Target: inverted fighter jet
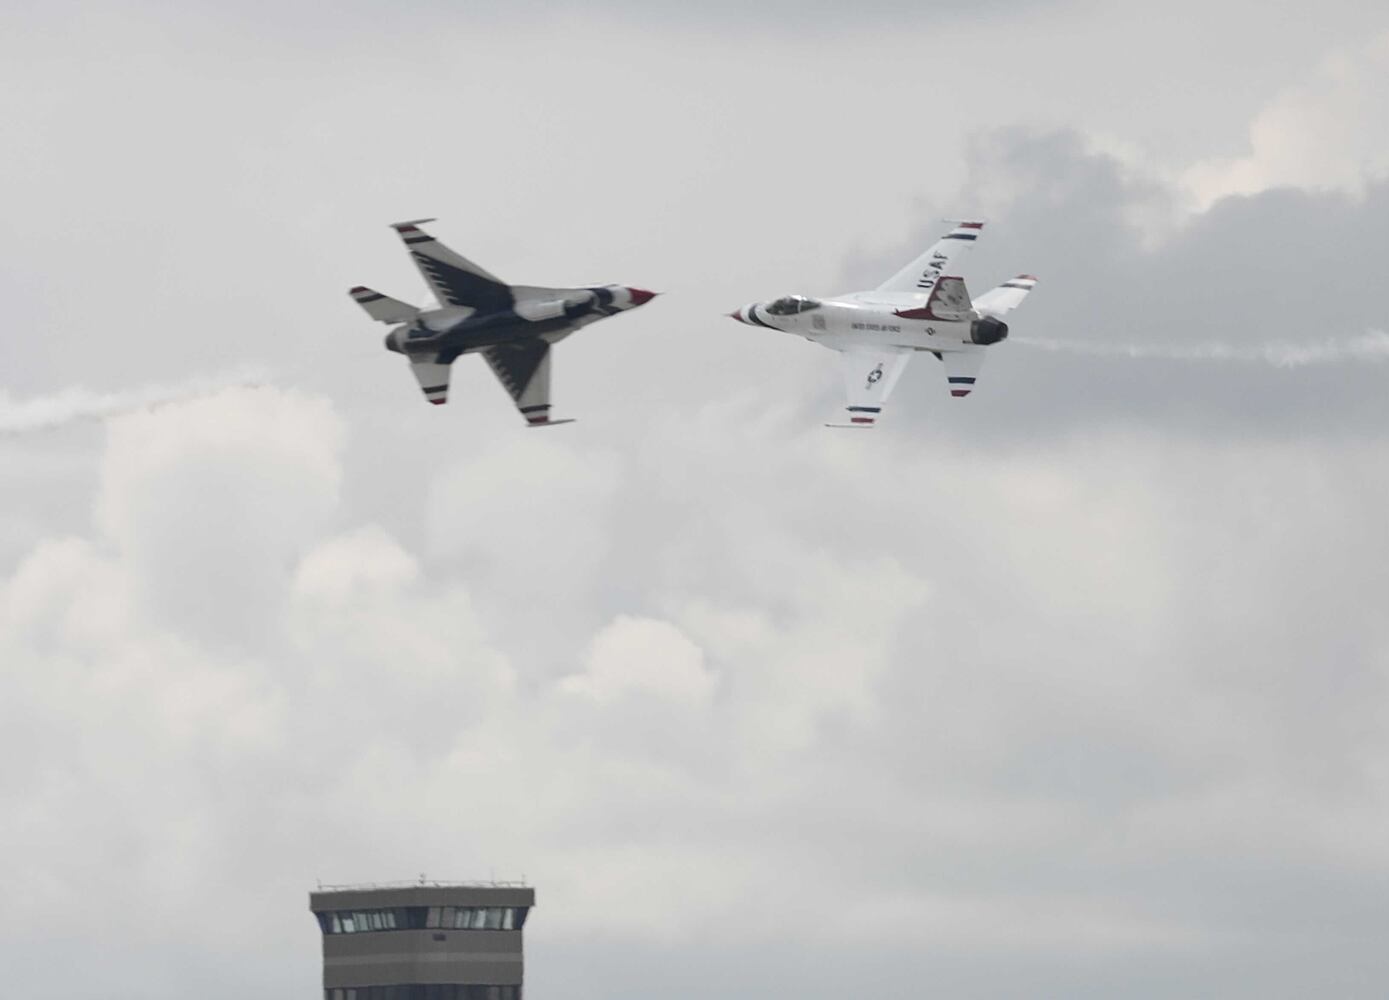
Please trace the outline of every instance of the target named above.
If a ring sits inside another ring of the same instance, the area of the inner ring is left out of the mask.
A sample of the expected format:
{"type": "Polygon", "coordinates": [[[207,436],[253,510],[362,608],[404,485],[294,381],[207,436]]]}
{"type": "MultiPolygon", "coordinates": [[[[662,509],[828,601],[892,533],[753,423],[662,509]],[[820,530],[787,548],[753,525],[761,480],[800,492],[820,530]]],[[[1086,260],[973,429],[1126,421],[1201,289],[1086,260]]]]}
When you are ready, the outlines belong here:
{"type": "Polygon", "coordinates": [[[1038,280],[1032,275],[1017,276],[972,301],[960,276],[952,276],[952,263],[958,252],[978,239],[983,221],[958,222],[953,230],[878,288],[822,300],[796,295],[746,306],[728,315],[740,322],[795,334],[840,352],[840,363],[846,389],[848,422],[827,424],[833,427],[872,428],[912,355],[927,351],[941,361],[952,397],[968,396],[976,382],[988,346],[1002,342],[1009,333],[1003,317],[1022,302],[1038,280]]]}
{"type": "Polygon", "coordinates": [[[558,425],[572,420],[550,420],[550,347],[583,326],[649,302],[657,293],[621,285],[569,288],[555,288],[509,285],[426,234],[419,226],[436,220],[425,219],[393,224],[440,306],[423,310],[360,285],[349,290],[352,297],[374,320],[398,325],[385,337],[385,348],[404,355],[427,400],[435,405],[447,402],[452,361],[466,353],[481,353],[530,426],[558,425]]]}

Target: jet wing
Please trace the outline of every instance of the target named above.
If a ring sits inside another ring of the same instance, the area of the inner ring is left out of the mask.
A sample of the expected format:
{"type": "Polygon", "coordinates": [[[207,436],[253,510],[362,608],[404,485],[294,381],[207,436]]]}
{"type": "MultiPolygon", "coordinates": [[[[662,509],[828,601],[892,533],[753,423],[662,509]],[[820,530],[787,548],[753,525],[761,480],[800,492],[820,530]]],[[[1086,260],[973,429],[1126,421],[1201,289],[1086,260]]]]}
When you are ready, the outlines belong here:
{"type": "Polygon", "coordinates": [[[973,350],[941,352],[940,357],[944,365],[948,384],[952,397],[962,398],[970,394],[974,387],[985,357],[984,348],[977,348],[973,350]]]}
{"type": "Polygon", "coordinates": [[[419,224],[433,219],[393,224],[418,268],[441,305],[463,306],[482,311],[510,309],[515,300],[510,287],[490,273],[450,249],[419,228],[419,224]]]}
{"type": "Polygon", "coordinates": [[[442,363],[433,358],[416,360],[412,357],[410,365],[411,371],[417,380],[427,400],[431,403],[438,405],[444,404],[447,400],[451,369],[451,365],[442,363]]]}
{"type": "Polygon", "coordinates": [[[971,245],[978,237],[984,225],[983,221],[964,221],[959,224],[924,253],[878,287],[877,291],[917,293],[930,293],[941,276],[953,273],[948,269],[960,250],[971,245]]]}
{"type": "Polygon", "coordinates": [[[1020,275],[981,295],[972,305],[980,315],[1000,318],[1018,306],[1035,286],[1038,279],[1031,275],[1020,275]]]}
{"type": "Polygon", "coordinates": [[[913,353],[910,349],[889,347],[877,348],[861,347],[840,352],[839,358],[847,399],[848,423],[832,423],[825,426],[837,427],[872,428],[913,353]]]}
{"type": "Polygon", "coordinates": [[[493,372],[508,391],[520,412],[531,426],[555,425],[573,421],[567,420],[552,421],[549,417],[550,403],[550,344],[538,338],[529,339],[486,348],[482,352],[493,372]]]}

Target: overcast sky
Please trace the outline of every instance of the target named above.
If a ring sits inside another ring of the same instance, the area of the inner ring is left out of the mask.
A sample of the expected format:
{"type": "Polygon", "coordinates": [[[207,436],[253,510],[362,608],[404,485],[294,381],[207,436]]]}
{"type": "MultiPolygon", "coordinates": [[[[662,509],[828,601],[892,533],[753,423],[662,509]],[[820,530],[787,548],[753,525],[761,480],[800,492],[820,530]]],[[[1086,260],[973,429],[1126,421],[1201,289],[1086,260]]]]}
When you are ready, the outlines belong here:
{"type": "Polygon", "coordinates": [[[0,859],[0,970],[17,997],[110,1000],[319,996],[319,938],[306,898],[317,882],[526,876],[540,901],[526,932],[533,1000],[743,997],[1382,998],[1389,931],[1389,393],[1389,14],[1379,2],[778,2],[404,3],[132,3],[0,3],[0,298],[0,859]],[[580,422],[548,433],[527,430],[482,364],[460,361],[449,407],[432,409],[345,290],[358,282],[418,302],[424,287],[386,224],[425,215],[457,250],[518,284],[628,283],[667,294],[557,348],[555,410],[580,422]],[[832,353],[723,316],[749,300],[870,288],[930,244],[947,216],[991,220],[962,270],[975,295],[1021,270],[1042,278],[967,401],[952,400],[932,359],[913,363],[872,435],[823,430],[842,400],[832,353]]]}

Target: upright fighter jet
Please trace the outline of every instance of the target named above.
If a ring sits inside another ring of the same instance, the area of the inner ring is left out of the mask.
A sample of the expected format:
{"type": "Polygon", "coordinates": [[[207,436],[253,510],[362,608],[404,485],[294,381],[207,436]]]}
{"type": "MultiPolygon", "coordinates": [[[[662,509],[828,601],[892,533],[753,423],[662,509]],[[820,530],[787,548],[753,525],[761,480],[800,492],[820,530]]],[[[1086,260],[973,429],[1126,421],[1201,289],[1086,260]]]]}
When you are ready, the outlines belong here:
{"type": "Polygon", "coordinates": [[[375,320],[399,325],[385,337],[385,348],[404,355],[427,400],[435,404],[446,403],[452,362],[462,354],[481,353],[530,426],[556,425],[573,421],[550,419],[550,346],[584,326],[649,302],[657,293],[620,285],[568,288],[509,285],[426,234],[419,226],[436,220],[424,219],[393,224],[440,306],[423,310],[360,285],[349,290],[352,297],[375,320]]]}
{"type": "Polygon", "coordinates": [[[952,397],[969,396],[983,363],[985,348],[1006,339],[1009,326],[1001,318],[1021,303],[1038,280],[1030,275],[1017,276],[972,301],[961,278],[950,273],[957,252],[977,240],[984,222],[965,220],[910,264],[875,289],[822,300],[795,295],[746,306],[728,315],[742,323],[789,332],[838,351],[846,390],[848,422],[827,424],[833,427],[872,428],[912,354],[925,351],[941,360],[952,397]]]}

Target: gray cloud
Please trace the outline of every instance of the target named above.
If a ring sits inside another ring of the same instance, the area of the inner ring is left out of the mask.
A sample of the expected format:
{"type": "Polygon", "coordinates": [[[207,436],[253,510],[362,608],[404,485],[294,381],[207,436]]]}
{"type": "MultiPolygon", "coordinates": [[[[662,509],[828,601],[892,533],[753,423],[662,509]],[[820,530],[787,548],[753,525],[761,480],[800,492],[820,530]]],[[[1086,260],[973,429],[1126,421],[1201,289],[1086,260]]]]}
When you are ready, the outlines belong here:
{"type": "MultiPolygon", "coordinates": [[[[1175,214],[1174,194],[1104,155],[1087,151],[1077,135],[1002,132],[977,144],[970,171],[994,192],[968,185],[955,199],[955,204],[986,204],[996,221],[963,269],[975,293],[1014,273],[1036,271],[1042,278],[1038,290],[1012,318],[1016,340],[993,352],[969,412],[942,404],[943,386],[934,365],[917,365],[895,399],[915,419],[958,434],[975,427],[997,435],[1064,433],[1075,426],[1119,422],[1184,433],[1284,436],[1291,433],[1377,434],[1387,419],[1380,342],[1389,318],[1376,281],[1378,263],[1389,251],[1389,184],[1374,181],[1363,198],[1289,190],[1226,199],[1154,240],[1134,220],[1175,214]]],[[[863,287],[938,235],[933,225],[892,253],[847,262],[845,284],[863,287]]]]}
{"type": "Polygon", "coordinates": [[[683,30],[694,8],[633,25],[602,11],[523,33],[423,5],[396,19],[362,5],[331,21],[281,6],[267,22],[230,9],[25,15],[49,35],[0,38],[12,210],[0,281],[14,335],[0,340],[7,393],[22,399],[76,383],[113,392],[252,362],[283,372],[282,382],[0,440],[0,840],[17,860],[0,906],[0,967],[24,996],[150,998],[315,992],[318,934],[303,905],[312,880],[528,874],[542,894],[529,934],[531,991],[601,997],[944,992],[972,996],[1378,996],[1384,976],[1385,659],[1383,365],[1355,354],[1385,322],[1372,294],[1385,191],[1376,181],[1362,198],[1282,190],[1222,202],[1178,227],[1171,168],[1126,166],[1082,137],[1118,119],[1179,161],[1222,153],[1316,37],[1365,30],[1364,6],[1249,18],[1250,8],[1155,10],[1137,47],[1130,13],[1061,5],[1010,33],[991,20],[817,37],[747,16],[748,32],[683,30]],[[847,437],[818,427],[838,402],[831,354],[719,318],[751,297],[876,283],[963,205],[995,220],[965,272],[974,288],[1025,269],[1044,278],[972,399],[953,406],[930,363],[913,366],[881,431],[847,437]],[[517,281],[629,280],[670,294],[559,348],[557,403],[581,422],[543,435],[522,428],[482,366],[460,363],[450,407],[430,408],[343,292],[359,280],[411,298],[421,285],[383,223],[433,213],[446,240],[517,281]],[[1328,356],[1291,368],[1254,361],[1301,342],[1328,356]],[[1150,52],[1201,98],[1151,71],[1150,52]]]}
{"type": "Polygon", "coordinates": [[[185,965],[171,975],[150,950],[127,944],[64,982],[64,994],[170,995],[239,955],[244,983],[312,983],[316,947],[298,892],[312,877],[485,869],[530,874],[545,892],[532,934],[534,989],[555,988],[583,966],[581,997],[706,991],[694,969],[713,963],[733,991],[787,986],[826,996],[867,977],[904,996],[930,968],[978,995],[1012,997],[1043,984],[1097,996],[1123,983],[1157,998],[1199,981],[1294,996],[1343,968],[1377,955],[1382,666],[1377,563],[1350,555],[1381,549],[1379,443],[1341,442],[1332,450],[1107,431],[1000,452],[889,435],[862,442],[755,426],[731,411],[655,437],[665,461],[591,465],[607,446],[556,436],[509,453],[477,441],[424,477],[438,515],[418,551],[350,515],[333,489],[346,460],[339,417],[324,399],[262,388],[117,419],[107,447],[94,529],[37,546],[4,586],[5,728],[45,764],[0,767],[8,840],[31,860],[4,918],[23,980],[52,960],[57,928],[96,933],[94,897],[139,909],[159,955],[176,941],[185,965]],[[584,525],[620,524],[553,567],[561,587],[547,591],[544,563],[498,564],[536,521],[573,501],[584,525]],[[1286,953],[1276,941],[1311,934],[1336,960],[1286,953]],[[193,600],[240,611],[211,618],[176,601],[180,579],[193,600]],[[549,628],[560,603],[559,636],[535,644],[517,637],[549,628]],[[199,543],[199,523],[243,545],[199,543]],[[223,920],[201,922],[211,895],[223,920]],[[1279,975],[1240,979],[1251,964],[1279,975]]]}

